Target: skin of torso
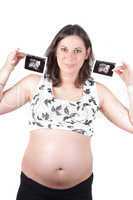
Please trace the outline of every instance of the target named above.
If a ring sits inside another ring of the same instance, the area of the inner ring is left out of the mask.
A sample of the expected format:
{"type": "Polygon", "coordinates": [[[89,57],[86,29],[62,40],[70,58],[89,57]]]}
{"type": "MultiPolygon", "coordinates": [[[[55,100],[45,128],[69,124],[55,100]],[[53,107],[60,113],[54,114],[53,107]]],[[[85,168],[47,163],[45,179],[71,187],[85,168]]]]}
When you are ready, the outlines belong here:
{"type": "MultiPolygon", "coordinates": [[[[53,129],[39,128],[41,129],[32,130],[30,133],[29,141],[26,149],[24,155],[22,162],[22,171],[29,177],[41,184],[51,188],[66,189],[74,186],[80,183],[88,178],[92,173],[92,164],[91,141],[91,137],[86,136],[79,133],[73,132],[67,130],[53,129]]],[[[76,88],[68,98],[71,96],[77,96],[78,92],[80,97],[82,93],[81,89],[76,88]]],[[[57,88],[57,96],[61,96],[60,91],[59,93],[57,88]]]]}
{"type": "Polygon", "coordinates": [[[22,163],[22,171],[29,177],[46,186],[53,188],[69,188],[81,182],[86,179],[91,175],[92,171],[92,164],[91,143],[90,145],[91,139],[87,136],[85,136],[78,133],[71,133],[64,130],[58,130],[38,129],[31,132],[28,145],[25,152],[22,163]]]}

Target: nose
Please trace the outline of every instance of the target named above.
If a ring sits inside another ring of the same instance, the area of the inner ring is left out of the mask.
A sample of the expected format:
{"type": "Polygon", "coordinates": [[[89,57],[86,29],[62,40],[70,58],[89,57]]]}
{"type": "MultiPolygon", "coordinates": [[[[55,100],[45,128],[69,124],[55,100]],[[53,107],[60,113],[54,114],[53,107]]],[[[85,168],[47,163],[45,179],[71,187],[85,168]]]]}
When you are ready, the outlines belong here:
{"type": "Polygon", "coordinates": [[[66,54],[66,58],[70,60],[71,60],[75,59],[75,55],[73,51],[68,51],[66,54]]]}

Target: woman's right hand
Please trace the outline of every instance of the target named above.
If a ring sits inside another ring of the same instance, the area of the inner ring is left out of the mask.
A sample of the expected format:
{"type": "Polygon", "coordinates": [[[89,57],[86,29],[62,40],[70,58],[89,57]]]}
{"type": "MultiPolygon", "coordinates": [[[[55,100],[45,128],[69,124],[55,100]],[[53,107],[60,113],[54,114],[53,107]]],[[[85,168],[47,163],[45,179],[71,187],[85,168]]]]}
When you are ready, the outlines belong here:
{"type": "Polygon", "coordinates": [[[11,70],[15,70],[14,69],[21,59],[22,59],[27,55],[19,51],[19,49],[17,49],[15,50],[10,53],[9,54],[7,57],[4,67],[5,68],[8,70],[13,71],[11,70]]]}

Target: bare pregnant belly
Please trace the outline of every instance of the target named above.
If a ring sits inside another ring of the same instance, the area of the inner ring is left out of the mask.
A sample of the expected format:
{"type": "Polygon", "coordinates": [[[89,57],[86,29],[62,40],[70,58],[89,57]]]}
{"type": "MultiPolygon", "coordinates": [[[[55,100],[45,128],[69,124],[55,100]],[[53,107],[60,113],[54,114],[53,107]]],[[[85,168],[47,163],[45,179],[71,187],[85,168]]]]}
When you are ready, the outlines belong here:
{"type": "Polygon", "coordinates": [[[78,184],[86,179],[91,175],[92,171],[92,157],[90,143],[90,138],[86,136],[76,133],[59,130],[40,129],[32,131],[30,137],[29,142],[24,155],[22,163],[22,170],[26,175],[39,183],[52,188],[59,188],[66,189],[74,186],[78,184]]]}

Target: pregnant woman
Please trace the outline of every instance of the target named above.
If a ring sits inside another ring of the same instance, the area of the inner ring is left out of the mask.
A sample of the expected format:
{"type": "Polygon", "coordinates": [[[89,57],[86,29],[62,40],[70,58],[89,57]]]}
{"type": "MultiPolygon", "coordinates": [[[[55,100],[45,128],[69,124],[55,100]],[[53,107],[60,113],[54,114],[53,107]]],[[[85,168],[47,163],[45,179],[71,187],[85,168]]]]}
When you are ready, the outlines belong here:
{"type": "Polygon", "coordinates": [[[10,75],[14,70],[18,62],[26,56],[17,49],[9,54],[5,63],[0,72],[0,113],[1,115],[12,111],[29,102],[31,110],[31,115],[29,121],[29,141],[23,157],[22,164],[20,184],[17,195],[17,200],[92,200],[92,189],[93,175],[91,145],[91,138],[94,133],[93,128],[94,122],[96,115],[99,110],[112,122],[123,130],[133,133],[133,69],[128,65],[124,63],[114,70],[126,84],[129,98],[129,110],[116,99],[112,93],[103,85],[94,81],[91,75],[91,68],[94,58],[92,49],[92,45],[87,33],[78,25],[67,25],[59,31],[49,46],[45,54],[48,58],[45,73],[41,75],[37,74],[30,74],[22,79],[9,89],[5,90],[3,89],[10,75]]]}

